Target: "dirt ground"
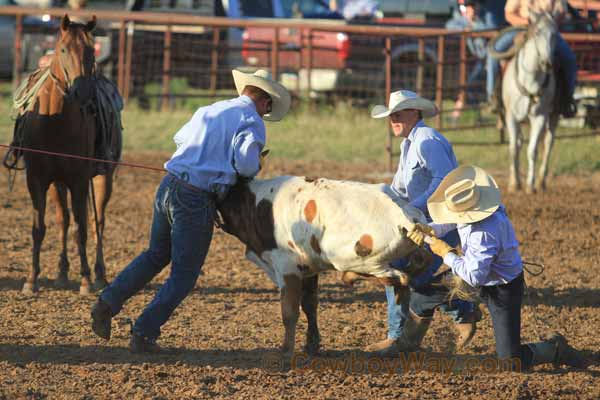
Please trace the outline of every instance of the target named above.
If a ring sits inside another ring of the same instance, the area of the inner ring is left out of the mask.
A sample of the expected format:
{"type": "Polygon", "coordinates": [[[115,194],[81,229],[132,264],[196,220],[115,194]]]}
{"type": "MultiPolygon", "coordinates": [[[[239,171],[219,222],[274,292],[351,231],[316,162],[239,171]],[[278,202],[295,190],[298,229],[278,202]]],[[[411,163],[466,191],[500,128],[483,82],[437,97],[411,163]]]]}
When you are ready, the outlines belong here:
{"type": "MultiPolygon", "coordinates": [[[[453,348],[454,330],[447,316],[437,314],[424,345],[431,357],[426,363],[400,364],[398,359],[386,360],[370,358],[359,349],[386,336],[385,299],[382,289],[365,282],[350,290],[342,285],[334,272],[321,275],[319,318],[322,340],[322,354],[311,360],[301,353],[307,323],[300,315],[294,368],[283,364],[277,350],[283,335],[278,291],[263,272],[243,259],[242,246],[233,238],[217,230],[202,274],[195,288],[165,326],[159,342],[167,351],[160,355],[133,355],[128,351],[129,323],[138,315],[168,274],[168,268],[137,296],[131,299],[113,322],[113,338],[106,343],[91,332],[89,311],[97,295],[79,296],[79,264],[73,239],[70,243],[70,290],[57,290],[52,283],[57,273],[59,243],[57,227],[49,226],[42,252],[41,291],[35,297],[24,296],[20,291],[31,261],[31,210],[22,172],[9,193],[3,173],[0,198],[0,398],[60,398],[71,399],[136,398],[142,399],[193,398],[471,398],[518,399],[541,398],[596,399],[600,397],[600,249],[600,176],[556,178],[547,193],[535,196],[503,194],[503,198],[516,229],[524,259],[545,263],[546,269],[542,276],[526,276],[530,291],[523,308],[522,341],[535,341],[543,332],[560,331],[591,360],[592,366],[585,372],[565,368],[539,367],[532,373],[494,372],[494,365],[474,362],[470,368],[442,369],[439,364],[488,359],[495,349],[490,317],[486,312],[471,346],[456,356],[453,348]]],[[[125,168],[120,169],[108,213],[105,251],[109,280],[147,245],[153,194],[162,174],[125,168]]],[[[291,174],[374,181],[374,166],[292,162],[273,160],[266,174],[291,174]]],[[[126,154],[127,160],[160,166],[165,154],[126,154]]],[[[46,220],[51,225],[54,211],[50,209],[46,220]]],[[[496,176],[504,189],[505,176],[496,176]]],[[[88,253],[94,255],[91,242],[88,253]]]]}

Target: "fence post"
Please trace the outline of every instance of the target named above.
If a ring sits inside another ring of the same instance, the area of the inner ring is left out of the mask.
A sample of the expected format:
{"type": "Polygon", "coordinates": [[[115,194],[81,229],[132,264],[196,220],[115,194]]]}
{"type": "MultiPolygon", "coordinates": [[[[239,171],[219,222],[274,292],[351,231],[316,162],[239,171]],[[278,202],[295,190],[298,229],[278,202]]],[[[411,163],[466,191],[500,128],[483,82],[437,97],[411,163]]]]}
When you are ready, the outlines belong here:
{"type": "Polygon", "coordinates": [[[165,31],[164,42],[163,60],[162,95],[162,110],[168,110],[170,106],[169,107],[170,77],[170,69],[171,47],[171,26],[172,25],[168,24],[165,31]]]}
{"type": "Polygon", "coordinates": [[[308,37],[307,50],[308,55],[307,74],[307,90],[308,96],[307,96],[310,100],[310,94],[312,87],[311,77],[312,73],[312,29],[309,28],[307,31],[308,32],[307,39],[308,37]]]}
{"type": "Polygon", "coordinates": [[[210,82],[210,93],[213,98],[216,94],[218,65],[218,60],[220,40],[220,27],[213,27],[212,47],[211,54],[211,59],[210,82]]]}
{"type": "MultiPolygon", "coordinates": [[[[385,102],[387,102],[390,96],[391,92],[391,76],[392,72],[391,59],[391,38],[386,36],[385,41],[385,102]]],[[[388,171],[392,172],[393,164],[393,141],[393,137],[392,133],[391,126],[388,121],[387,126],[387,142],[386,146],[387,160],[387,165],[388,171]]]]}
{"type": "Polygon", "coordinates": [[[271,48],[271,74],[273,80],[277,81],[278,69],[278,61],[279,55],[278,51],[279,39],[279,29],[277,26],[274,30],[274,35],[272,39],[271,48]]]}
{"type": "Polygon", "coordinates": [[[15,51],[14,55],[13,76],[13,88],[16,89],[20,83],[21,79],[21,60],[22,38],[22,21],[23,17],[20,14],[16,16],[16,22],[14,43],[14,47],[15,51]]]}
{"type": "Polygon", "coordinates": [[[443,79],[444,57],[444,52],[445,38],[442,34],[438,36],[437,53],[437,57],[436,86],[436,103],[439,109],[439,113],[436,117],[436,128],[441,131],[442,125],[443,97],[443,79]]]}
{"type": "Polygon", "coordinates": [[[118,63],[117,80],[117,85],[120,93],[123,94],[124,92],[124,64],[125,42],[125,20],[122,20],[120,25],[119,32],[119,41],[118,58],[117,65],[118,63]]]}
{"type": "Polygon", "coordinates": [[[425,52],[425,42],[423,37],[419,37],[418,42],[418,61],[417,70],[416,87],[416,91],[419,95],[423,96],[423,84],[424,74],[425,52]]]}
{"type": "Polygon", "coordinates": [[[463,108],[466,103],[466,46],[465,33],[461,33],[460,38],[460,53],[459,76],[459,90],[458,99],[463,102],[463,108]]]}
{"type": "Polygon", "coordinates": [[[123,95],[125,103],[129,100],[131,77],[132,51],[133,46],[134,32],[134,21],[130,21],[127,26],[127,40],[125,60],[125,65],[123,86],[124,90],[123,95]]]}

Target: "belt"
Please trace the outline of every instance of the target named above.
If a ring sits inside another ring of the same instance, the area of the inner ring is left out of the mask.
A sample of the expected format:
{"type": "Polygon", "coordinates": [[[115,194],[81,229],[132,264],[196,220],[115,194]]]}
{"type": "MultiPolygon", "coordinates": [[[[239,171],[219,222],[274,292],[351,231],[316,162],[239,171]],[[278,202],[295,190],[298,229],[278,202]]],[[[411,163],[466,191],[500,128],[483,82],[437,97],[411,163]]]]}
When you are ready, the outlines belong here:
{"type": "Polygon", "coordinates": [[[179,178],[175,175],[171,173],[168,173],[166,177],[174,181],[178,184],[184,187],[197,193],[204,194],[208,195],[212,197],[216,197],[216,194],[208,191],[196,186],[189,183],[179,178]]]}

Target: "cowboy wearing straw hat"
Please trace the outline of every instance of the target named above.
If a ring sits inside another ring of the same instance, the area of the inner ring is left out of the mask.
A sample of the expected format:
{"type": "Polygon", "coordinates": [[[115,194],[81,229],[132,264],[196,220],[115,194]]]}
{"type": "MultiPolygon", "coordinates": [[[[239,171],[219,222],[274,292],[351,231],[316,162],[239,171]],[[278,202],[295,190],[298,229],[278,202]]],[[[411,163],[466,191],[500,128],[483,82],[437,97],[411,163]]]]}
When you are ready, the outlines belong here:
{"type": "Polygon", "coordinates": [[[562,364],[578,367],[585,367],[585,360],[570,346],[562,335],[555,333],[543,342],[524,344],[520,343],[520,317],[524,287],[523,268],[514,229],[500,200],[500,192],[494,179],[482,169],[474,166],[461,166],[448,174],[428,200],[428,209],[434,222],[428,226],[418,224],[412,236],[417,241],[422,241],[426,235],[442,236],[451,230],[457,229],[462,243],[462,255],[456,254],[455,249],[442,239],[432,238],[430,245],[431,250],[445,261],[454,273],[471,286],[480,288],[480,296],[486,304],[492,318],[497,354],[500,359],[511,360],[516,368],[526,370],[535,365],[547,363],[562,364]]]}
{"type": "Polygon", "coordinates": [[[101,294],[91,313],[93,330],[99,337],[109,340],[111,332],[111,318],[119,312],[126,301],[138,292],[148,283],[171,261],[170,276],[134,324],[130,346],[131,352],[155,352],[160,350],[156,343],[161,327],[194,286],[199,275],[211,242],[217,202],[225,197],[230,187],[236,183],[239,177],[253,177],[260,171],[261,153],[266,141],[264,120],[280,121],[290,108],[290,95],[284,87],[271,79],[267,71],[259,70],[252,75],[233,70],[233,77],[239,97],[199,108],[192,117],[173,137],[178,149],[164,166],[168,173],[163,179],[156,193],[149,248],[132,261],[101,294]]]}
{"type": "MultiPolygon", "coordinates": [[[[424,123],[422,118],[435,116],[439,111],[434,103],[407,90],[401,90],[391,93],[388,106],[379,105],[374,107],[371,113],[372,118],[389,118],[395,136],[403,137],[399,167],[387,191],[392,199],[403,199],[421,210],[428,216],[426,202],[447,173],[457,167],[457,162],[451,145],[444,136],[424,123]]],[[[386,339],[369,346],[364,350],[382,355],[393,355],[400,351],[411,350],[419,346],[429,326],[434,310],[439,307],[453,316],[458,332],[457,348],[464,347],[469,343],[475,332],[475,323],[480,317],[479,310],[472,303],[459,300],[447,302],[447,291],[439,287],[433,286],[433,275],[438,269],[442,262],[441,258],[435,256],[432,263],[426,271],[411,281],[411,300],[398,305],[394,299],[394,289],[386,286],[386,295],[388,302],[388,334],[386,339]],[[417,318],[411,308],[427,311],[431,315],[426,318],[417,318]]],[[[458,245],[458,235],[452,231],[445,240],[458,245]]],[[[400,270],[406,268],[406,260],[396,260],[392,265],[400,270]]]]}

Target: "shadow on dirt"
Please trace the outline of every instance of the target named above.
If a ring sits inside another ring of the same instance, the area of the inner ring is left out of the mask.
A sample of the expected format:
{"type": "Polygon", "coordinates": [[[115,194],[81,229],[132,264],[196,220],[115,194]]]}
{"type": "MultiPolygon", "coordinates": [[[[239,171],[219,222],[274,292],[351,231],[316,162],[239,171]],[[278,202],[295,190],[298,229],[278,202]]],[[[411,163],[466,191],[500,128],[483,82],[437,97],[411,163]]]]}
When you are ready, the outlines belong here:
{"type": "MultiPolygon", "coordinates": [[[[0,344],[0,361],[6,361],[18,368],[26,369],[30,362],[53,365],[59,360],[61,364],[76,365],[101,364],[126,365],[131,369],[148,370],[148,364],[158,366],[185,365],[189,366],[218,368],[231,367],[238,369],[259,369],[274,373],[292,370],[326,373],[339,372],[350,374],[402,373],[403,370],[424,370],[440,374],[457,373],[477,373],[512,372],[503,364],[491,362],[496,359],[490,355],[454,355],[442,353],[407,353],[395,358],[381,358],[353,349],[324,351],[315,357],[299,352],[291,358],[283,357],[277,349],[193,350],[182,348],[163,348],[163,353],[142,355],[130,353],[127,348],[106,346],[48,345],[0,344]],[[496,370],[482,370],[496,367],[496,370]]],[[[600,365],[600,352],[585,351],[587,357],[591,362],[591,366],[600,365]]],[[[600,371],[587,371],[590,375],[600,377],[600,371]]],[[[552,370],[547,373],[555,373],[560,370],[552,370]]],[[[560,368],[563,372],[569,368],[560,368]]]]}

